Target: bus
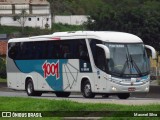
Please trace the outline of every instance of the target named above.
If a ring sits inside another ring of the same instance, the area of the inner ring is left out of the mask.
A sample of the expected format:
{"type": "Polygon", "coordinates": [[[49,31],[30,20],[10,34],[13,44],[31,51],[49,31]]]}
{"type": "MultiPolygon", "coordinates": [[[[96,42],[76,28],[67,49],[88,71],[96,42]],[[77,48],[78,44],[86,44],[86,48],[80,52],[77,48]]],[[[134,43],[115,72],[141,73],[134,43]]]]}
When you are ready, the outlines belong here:
{"type": "Polygon", "coordinates": [[[147,55],[146,48],[150,52],[153,59],[157,58],[156,57],[156,52],[154,48],[148,45],[144,45],[143,41],[139,37],[129,33],[109,31],[77,31],[73,32],[57,32],[50,35],[46,35],[31,37],[10,39],[8,42],[7,63],[7,84],[9,88],[17,90],[25,90],[29,96],[40,96],[46,92],[51,92],[55,93],[57,97],[68,97],[73,92],[78,92],[82,93],[83,97],[88,98],[92,98],[99,94],[105,97],[112,95],[117,95],[121,99],[126,99],[130,97],[130,93],[139,92],[148,92],[150,83],[150,66],[149,55],[147,55]]]}

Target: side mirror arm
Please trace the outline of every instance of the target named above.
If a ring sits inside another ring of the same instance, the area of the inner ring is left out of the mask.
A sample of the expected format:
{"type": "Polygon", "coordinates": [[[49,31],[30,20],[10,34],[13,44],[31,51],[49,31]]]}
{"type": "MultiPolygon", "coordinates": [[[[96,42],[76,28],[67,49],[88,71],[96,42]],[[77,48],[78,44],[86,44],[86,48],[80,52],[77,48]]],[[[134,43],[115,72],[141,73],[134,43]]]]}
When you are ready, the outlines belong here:
{"type": "Polygon", "coordinates": [[[156,51],[152,46],[146,45],[145,46],[145,47],[151,50],[152,55],[152,59],[156,59],[156,51]]]}
{"type": "Polygon", "coordinates": [[[105,51],[105,55],[106,59],[110,59],[110,51],[108,47],[102,44],[97,44],[95,45],[101,48],[105,51]]]}

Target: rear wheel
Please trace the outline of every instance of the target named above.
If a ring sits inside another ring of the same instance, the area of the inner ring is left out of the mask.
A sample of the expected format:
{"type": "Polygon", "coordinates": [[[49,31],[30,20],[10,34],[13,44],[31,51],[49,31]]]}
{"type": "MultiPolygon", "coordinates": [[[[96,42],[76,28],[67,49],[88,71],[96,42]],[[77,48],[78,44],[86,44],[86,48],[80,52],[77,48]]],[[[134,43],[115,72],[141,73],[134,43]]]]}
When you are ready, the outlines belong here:
{"type": "Polygon", "coordinates": [[[92,93],[91,86],[90,82],[87,80],[87,82],[86,80],[82,86],[82,95],[86,98],[94,98],[96,96],[94,95],[96,94],[92,93]]]}
{"type": "Polygon", "coordinates": [[[55,93],[57,97],[69,97],[70,93],[71,92],[57,92],[55,93]]]}
{"type": "Polygon", "coordinates": [[[34,89],[34,85],[33,84],[32,79],[29,79],[26,84],[26,91],[28,96],[41,96],[42,94],[42,92],[35,91],[34,89]]]}
{"type": "Polygon", "coordinates": [[[118,97],[118,98],[122,99],[126,99],[130,97],[130,93],[121,93],[117,95],[118,97]]]}

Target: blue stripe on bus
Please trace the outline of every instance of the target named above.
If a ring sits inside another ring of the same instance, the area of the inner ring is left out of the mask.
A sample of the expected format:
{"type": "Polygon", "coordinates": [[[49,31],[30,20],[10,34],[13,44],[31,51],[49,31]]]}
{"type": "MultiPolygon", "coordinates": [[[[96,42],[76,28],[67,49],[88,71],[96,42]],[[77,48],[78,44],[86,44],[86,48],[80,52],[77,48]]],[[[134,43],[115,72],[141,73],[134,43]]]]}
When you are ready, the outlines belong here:
{"type": "Polygon", "coordinates": [[[141,77],[141,79],[143,79],[147,80],[148,79],[148,75],[146,76],[141,77]]]}
{"type": "Polygon", "coordinates": [[[67,63],[68,60],[62,59],[64,60],[15,60],[15,62],[19,70],[23,73],[28,73],[35,72],[40,74],[47,82],[52,89],[56,91],[63,91],[63,80],[62,69],[62,65],[67,63]],[[52,73],[54,72],[54,66],[58,61],[59,72],[59,76],[57,79],[57,73],[53,74],[48,74],[45,76],[44,73],[45,75],[44,71],[43,66],[46,62],[47,63],[46,65],[52,66],[52,69],[48,70],[50,69],[47,69],[49,73],[50,70],[52,70],[52,73]]]}

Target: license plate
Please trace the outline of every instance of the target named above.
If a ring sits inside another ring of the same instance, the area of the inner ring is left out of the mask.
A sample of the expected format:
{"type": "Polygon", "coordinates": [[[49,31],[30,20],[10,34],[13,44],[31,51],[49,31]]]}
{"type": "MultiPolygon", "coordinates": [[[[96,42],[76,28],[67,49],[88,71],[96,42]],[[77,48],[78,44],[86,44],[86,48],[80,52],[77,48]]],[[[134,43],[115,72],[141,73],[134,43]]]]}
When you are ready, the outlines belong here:
{"type": "Polygon", "coordinates": [[[127,89],[129,90],[127,91],[132,92],[136,90],[134,87],[133,87],[127,89]]]}

